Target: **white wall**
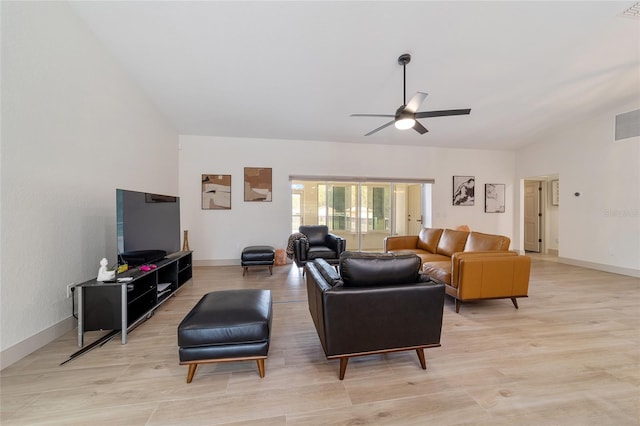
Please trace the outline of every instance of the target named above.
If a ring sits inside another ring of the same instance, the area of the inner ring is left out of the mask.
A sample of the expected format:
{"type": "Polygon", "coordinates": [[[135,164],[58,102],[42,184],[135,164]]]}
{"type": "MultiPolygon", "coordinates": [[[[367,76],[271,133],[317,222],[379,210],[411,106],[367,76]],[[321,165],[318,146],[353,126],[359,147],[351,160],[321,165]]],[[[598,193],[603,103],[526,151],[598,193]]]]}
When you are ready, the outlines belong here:
{"type": "Polygon", "coordinates": [[[202,264],[238,264],[242,248],[248,245],[265,244],[284,249],[291,231],[291,192],[288,175],[305,175],[416,178],[434,178],[433,192],[434,208],[433,227],[453,227],[467,223],[474,230],[511,236],[513,223],[513,196],[515,153],[495,151],[463,150],[407,146],[349,144],[343,143],[233,138],[180,135],[180,176],[181,214],[183,228],[189,230],[190,247],[194,252],[194,260],[202,264]],[[201,174],[232,174],[232,210],[201,210],[201,174]],[[273,203],[243,202],[243,171],[244,167],[271,167],[273,171],[273,203]],[[473,207],[452,206],[452,177],[455,174],[476,176],[476,201],[473,207]],[[484,214],[484,183],[506,183],[507,212],[503,214],[484,214]]]}
{"type": "Polygon", "coordinates": [[[95,277],[102,257],[115,261],[115,187],[162,193],[178,193],[177,133],[151,105],[84,25],[73,13],[66,2],[2,2],[2,33],[1,228],[1,333],[2,367],[6,366],[75,325],[71,319],[71,299],[66,298],[66,284],[81,282],[95,277]]]}
{"type": "Polygon", "coordinates": [[[519,179],[534,176],[558,174],[560,184],[560,201],[558,209],[558,245],[560,260],[606,270],[606,266],[618,268],[620,272],[640,276],[640,137],[614,141],[615,115],[640,108],[638,104],[630,104],[605,111],[594,119],[574,124],[570,128],[541,137],[539,142],[520,150],[517,155],[517,175],[519,179]],[[574,192],[581,192],[579,197],[574,196],[574,192]]]}

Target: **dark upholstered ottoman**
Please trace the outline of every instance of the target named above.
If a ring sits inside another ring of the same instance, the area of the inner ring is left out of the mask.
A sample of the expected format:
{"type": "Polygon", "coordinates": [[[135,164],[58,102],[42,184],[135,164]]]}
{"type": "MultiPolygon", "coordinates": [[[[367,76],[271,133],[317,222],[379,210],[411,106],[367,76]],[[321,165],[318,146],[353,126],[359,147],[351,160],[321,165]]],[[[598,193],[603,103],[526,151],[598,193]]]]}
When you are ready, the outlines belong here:
{"type": "Polygon", "coordinates": [[[247,272],[249,266],[268,266],[271,275],[275,259],[275,250],[272,246],[260,245],[258,246],[250,246],[243,249],[241,257],[241,264],[243,267],[243,277],[247,272]]]}
{"type": "Polygon", "coordinates": [[[269,347],[272,312],[271,290],[242,289],[211,292],[204,295],[178,326],[178,341],[180,365],[189,365],[187,383],[191,383],[198,364],[231,361],[256,360],[260,377],[265,376],[265,361],[269,347]]]}

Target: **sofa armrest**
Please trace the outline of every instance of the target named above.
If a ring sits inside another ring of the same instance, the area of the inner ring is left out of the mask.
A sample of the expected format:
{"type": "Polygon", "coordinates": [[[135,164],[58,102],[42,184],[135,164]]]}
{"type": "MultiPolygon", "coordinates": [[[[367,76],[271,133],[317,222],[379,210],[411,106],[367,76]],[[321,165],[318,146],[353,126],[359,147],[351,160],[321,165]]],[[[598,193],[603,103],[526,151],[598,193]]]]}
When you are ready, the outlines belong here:
{"type": "Polygon", "coordinates": [[[394,251],[406,249],[416,249],[418,241],[418,236],[389,236],[384,238],[384,252],[394,251]]]}
{"type": "Polygon", "coordinates": [[[306,238],[300,238],[294,241],[294,255],[296,260],[301,261],[306,261],[307,259],[307,245],[308,243],[306,238]]]}
{"type": "Polygon", "coordinates": [[[513,251],[470,251],[468,252],[458,252],[453,254],[451,258],[451,269],[451,283],[458,283],[459,279],[460,266],[460,262],[466,259],[483,258],[491,258],[495,257],[499,258],[504,257],[517,256],[517,253],[513,251]]]}
{"type": "Polygon", "coordinates": [[[491,252],[487,253],[463,256],[458,256],[453,259],[452,283],[457,289],[459,300],[465,300],[487,298],[514,297],[522,297],[527,296],[530,273],[531,260],[529,256],[518,255],[513,252],[491,252]]]}
{"type": "Polygon", "coordinates": [[[336,252],[339,256],[345,249],[346,243],[346,239],[334,234],[330,233],[325,236],[325,245],[336,252]]]}
{"type": "Polygon", "coordinates": [[[320,339],[325,341],[324,348],[327,356],[368,352],[394,348],[431,345],[438,346],[440,341],[444,300],[444,285],[433,283],[416,283],[412,284],[362,288],[334,287],[323,293],[324,321],[323,327],[324,336],[320,339]]]}

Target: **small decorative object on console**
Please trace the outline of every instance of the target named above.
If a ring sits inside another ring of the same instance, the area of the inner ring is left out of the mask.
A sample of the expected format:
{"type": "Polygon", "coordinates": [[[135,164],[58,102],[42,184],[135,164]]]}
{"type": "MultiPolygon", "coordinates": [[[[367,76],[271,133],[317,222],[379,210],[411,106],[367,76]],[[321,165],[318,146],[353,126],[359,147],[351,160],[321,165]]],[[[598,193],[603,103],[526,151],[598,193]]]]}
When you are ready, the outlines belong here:
{"type": "Polygon", "coordinates": [[[106,281],[113,281],[115,278],[115,271],[111,270],[111,271],[107,270],[108,261],[106,258],[102,258],[100,262],[100,266],[97,277],[97,281],[105,282],[106,281]]]}
{"type": "Polygon", "coordinates": [[[147,272],[157,268],[157,266],[153,264],[148,264],[150,265],[143,265],[139,267],[139,270],[142,271],[147,272]]]}

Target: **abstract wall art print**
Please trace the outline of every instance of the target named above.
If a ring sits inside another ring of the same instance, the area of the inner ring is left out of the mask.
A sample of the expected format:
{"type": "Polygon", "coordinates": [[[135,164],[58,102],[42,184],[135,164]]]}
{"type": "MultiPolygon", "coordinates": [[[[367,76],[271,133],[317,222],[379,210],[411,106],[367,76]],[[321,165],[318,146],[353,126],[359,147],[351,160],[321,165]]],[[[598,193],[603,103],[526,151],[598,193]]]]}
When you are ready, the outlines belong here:
{"type": "Polygon", "coordinates": [[[473,206],[475,201],[475,176],[453,176],[453,206],[473,206]]]}
{"type": "Polygon", "coordinates": [[[485,184],[485,213],[505,213],[505,184],[485,184]]]}
{"type": "Polygon", "coordinates": [[[202,174],[202,209],[207,210],[222,210],[231,209],[231,175],[211,174],[202,174]]]}
{"type": "Polygon", "coordinates": [[[272,169],[269,168],[244,167],[244,201],[249,202],[272,202],[272,169]]]}

